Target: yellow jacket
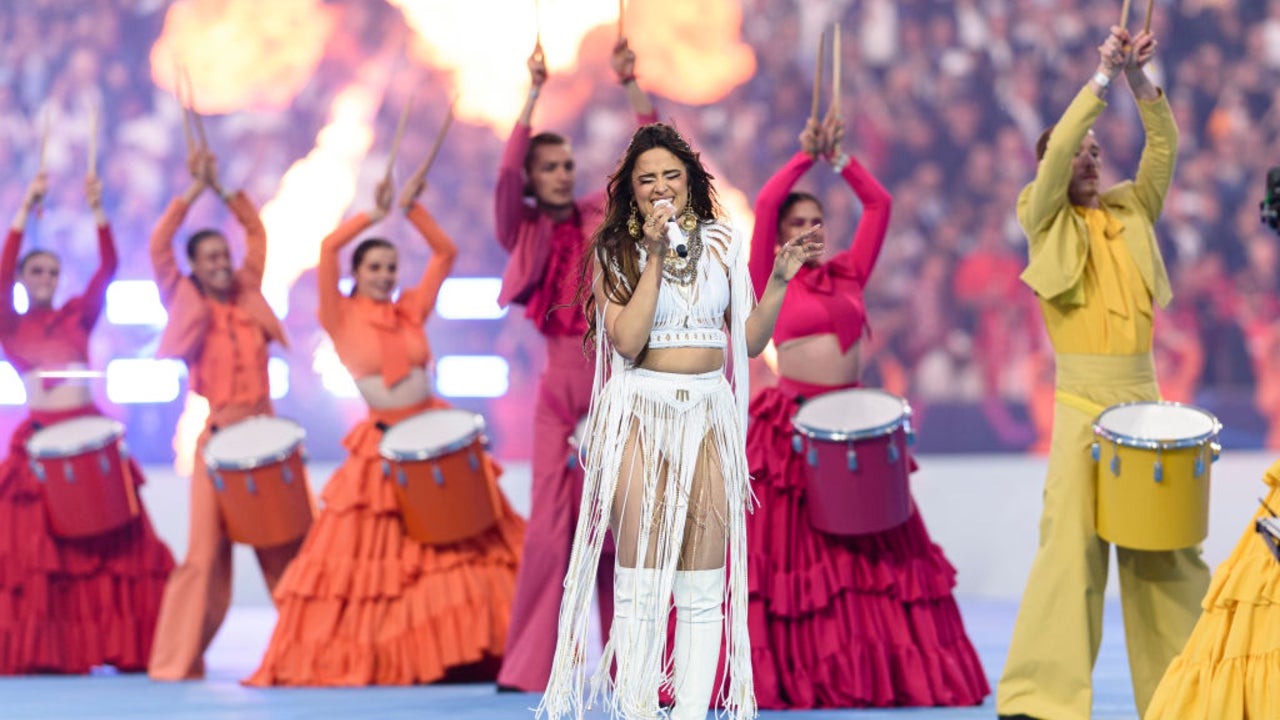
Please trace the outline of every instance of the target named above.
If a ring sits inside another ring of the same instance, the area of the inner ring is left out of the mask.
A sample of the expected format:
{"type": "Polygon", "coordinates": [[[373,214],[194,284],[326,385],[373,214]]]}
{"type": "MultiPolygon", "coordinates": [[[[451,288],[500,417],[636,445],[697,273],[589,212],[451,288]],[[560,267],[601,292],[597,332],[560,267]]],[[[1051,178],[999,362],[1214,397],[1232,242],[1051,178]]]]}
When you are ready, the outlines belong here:
{"type": "MultiPolygon", "coordinates": [[[[1029,242],[1029,263],[1020,278],[1043,299],[1063,309],[1083,306],[1086,301],[1083,279],[1090,245],[1086,220],[1069,204],[1068,195],[1072,162],[1084,137],[1106,104],[1087,87],[1080,91],[1053,130],[1035,178],[1020,192],[1016,214],[1029,242]]],[[[1178,135],[1170,107],[1162,91],[1156,100],[1137,102],[1147,138],[1135,179],[1105,190],[1100,197],[1101,207],[1123,226],[1123,240],[1151,297],[1163,308],[1172,297],[1169,279],[1154,233],[1154,224],[1159,216],[1174,173],[1178,135]]]]}

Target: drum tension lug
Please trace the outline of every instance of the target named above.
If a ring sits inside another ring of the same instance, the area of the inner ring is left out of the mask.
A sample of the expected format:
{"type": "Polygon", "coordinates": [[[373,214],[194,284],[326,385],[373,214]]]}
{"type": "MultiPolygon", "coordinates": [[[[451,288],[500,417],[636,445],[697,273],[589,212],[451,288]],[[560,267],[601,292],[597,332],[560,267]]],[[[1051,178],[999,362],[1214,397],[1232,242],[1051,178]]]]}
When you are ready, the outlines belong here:
{"type": "Polygon", "coordinates": [[[801,436],[798,434],[793,434],[792,441],[792,446],[793,452],[797,453],[801,453],[803,450],[803,442],[801,436]]]}
{"type": "Polygon", "coordinates": [[[479,461],[475,453],[474,448],[468,452],[468,458],[470,470],[473,472],[479,472],[479,461]]]}
{"type": "Polygon", "coordinates": [[[68,484],[75,482],[75,473],[72,464],[68,461],[64,461],[64,475],[68,484]]]}
{"type": "Polygon", "coordinates": [[[396,479],[398,484],[402,487],[407,487],[407,478],[403,467],[399,467],[397,470],[397,475],[396,479]]]}
{"type": "Polygon", "coordinates": [[[1093,461],[1096,462],[1100,461],[1101,451],[1100,444],[1096,442],[1091,444],[1091,456],[1093,461]]]}
{"type": "Polygon", "coordinates": [[[390,464],[387,460],[383,460],[381,465],[382,469],[382,475],[387,478],[391,477],[392,473],[390,464]]]}
{"type": "Polygon", "coordinates": [[[212,480],[216,490],[219,492],[225,491],[225,485],[224,481],[222,477],[219,473],[212,473],[212,480]]]}
{"type": "MultiPolygon", "coordinates": [[[[847,449],[846,455],[848,471],[855,472],[858,470],[858,460],[856,450],[851,444],[847,449]]],[[[816,461],[811,463],[816,465],[816,461]]]]}
{"type": "Polygon", "coordinates": [[[1118,477],[1120,473],[1120,457],[1116,449],[1113,444],[1113,455],[1110,464],[1110,469],[1113,475],[1114,476],[1118,477]]]}
{"type": "Polygon", "coordinates": [[[807,463],[812,466],[816,467],[818,463],[818,459],[817,452],[816,448],[811,446],[808,450],[806,457],[807,463]]]}
{"type": "Polygon", "coordinates": [[[1196,479],[1201,478],[1204,474],[1206,468],[1203,453],[1196,458],[1194,465],[1194,475],[1196,479]]]}
{"type": "Polygon", "coordinates": [[[1163,448],[1157,446],[1157,457],[1153,467],[1154,481],[1160,484],[1163,480],[1163,467],[1162,452],[1163,448]]]}
{"type": "Polygon", "coordinates": [[[110,468],[110,462],[105,452],[98,452],[98,463],[101,473],[105,474],[109,472],[110,468]]]}
{"type": "Polygon", "coordinates": [[[437,486],[442,486],[444,483],[444,478],[443,474],[438,465],[433,464],[432,468],[433,476],[434,481],[437,486]]]}
{"type": "Polygon", "coordinates": [[[42,483],[46,481],[46,475],[43,466],[40,462],[32,460],[31,464],[31,468],[38,481],[42,483]]]}
{"type": "Polygon", "coordinates": [[[293,478],[293,474],[291,470],[287,464],[282,466],[282,479],[284,484],[291,484],[293,478]]]}
{"type": "Polygon", "coordinates": [[[251,494],[256,494],[257,492],[256,484],[253,479],[251,475],[246,474],[245,482],[247,491],[251,494]]]}
{"type": "Polygon", "coordinates": [[[887,447],[887,451],[888,461],[891,463],[896,463],[900,457],[900,453],[897,446],[892,440],[887,447]]]}

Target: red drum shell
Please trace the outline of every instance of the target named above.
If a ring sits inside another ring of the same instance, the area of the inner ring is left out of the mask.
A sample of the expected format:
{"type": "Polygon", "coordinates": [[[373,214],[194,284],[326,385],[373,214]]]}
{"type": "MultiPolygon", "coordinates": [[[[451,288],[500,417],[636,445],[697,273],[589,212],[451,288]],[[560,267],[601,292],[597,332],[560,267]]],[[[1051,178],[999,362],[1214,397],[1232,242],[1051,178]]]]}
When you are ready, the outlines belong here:
{"type": "Polygon", "coordinates": [[[47,514],[52,534],[65,538],[83,538],[97,536],[121,527],[139,516],[140,507],[134,478],[126,455],[122,450],[123,426],[111,419],[100,417],[83,417],[56,423],[38,431],[26,442],[32,469],[43,486],[47,514]],[[97,438],[74,450],[60,451],[55,448],[68,433],[82,435],[88,427],[97,438]]]}

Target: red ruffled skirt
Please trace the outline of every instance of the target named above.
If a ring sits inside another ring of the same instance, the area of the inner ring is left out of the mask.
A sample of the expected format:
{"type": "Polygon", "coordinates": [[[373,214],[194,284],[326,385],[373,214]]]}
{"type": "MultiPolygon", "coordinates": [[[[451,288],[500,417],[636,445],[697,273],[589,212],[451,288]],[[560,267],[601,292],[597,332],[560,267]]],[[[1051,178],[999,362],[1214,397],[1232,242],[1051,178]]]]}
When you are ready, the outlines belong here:
{"type": "Polygon", "coordinates": [[[501,513],[495,526],[474,538],[448,545],[425,545],[406,536],[391,481],[384,476],[378,446],[383,434],[377,423],[389,425],[427,409],[450,407],[437,400],[395,411],[374,411],[343,440],[350,454],[322,491],[323,507],[274,594],[280,616],[260,668],[244,683],[250,686],[330,686],[403,685],[449,680],[481,681],[495,678],[505,642],[525,524],[502,497],[501,513]]]}
{"type": "Polygon", "coordinates": [[[791,418],[798,409],[799,385],[784,381],[779,388],[764,389],[752,402],[746,449],[754,490],[761,504],[747,520],[750,593],[749,619],[756,698],[763,709],[911,706],[967,706],[980,704],[990,690],[978,657],[967,636],[954,598],[955,570],[931,540],[917,511],[902,525],[880,533],[846,537],[831,536],[811,528],[806,510],[804,456],[793,451],[791,418]]]}
{"type": "MultiPolygon", "coordinates": [[[[31,471],[25,443],[39,428],[72,418],[102,414],[93,406],[58,412],[34,411],[13,433],[8,457],[0,466],[0,675],[44,673],[84,674],[99,665],[111,665],[124,672],[144,671],[149,657],[155,624],[165,583],[175,563],[169,550],[155,534],[144,507],[138,518],[116,530],[91,538],[69,539],[53,536],[48,522],[42,486],[31,471]]],[[[143,484],[141,468],[130,458],[130,465],[136,484],[143,484]]]]}

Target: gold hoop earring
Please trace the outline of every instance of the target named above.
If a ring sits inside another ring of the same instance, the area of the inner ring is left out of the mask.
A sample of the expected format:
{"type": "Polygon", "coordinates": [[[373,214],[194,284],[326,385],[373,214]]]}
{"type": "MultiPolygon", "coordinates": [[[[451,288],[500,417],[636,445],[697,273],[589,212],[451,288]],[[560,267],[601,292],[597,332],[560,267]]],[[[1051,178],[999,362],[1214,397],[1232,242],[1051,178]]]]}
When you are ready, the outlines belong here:
{"type": "Polygon", "coordinates": [[[642,230],[638,212],[638,208],[634,200],[631,203],[631,211],[627,221],[627,230],[629,235],[634,239],[639,239],[642,235],[642,230]]]}
{"type": "Polygon", "coordinates": [[[691,232],[698,226],[699,220],[691,205],[687,203],[684,210],[680,216],[678,224],[685,232],[691,232]]]}

